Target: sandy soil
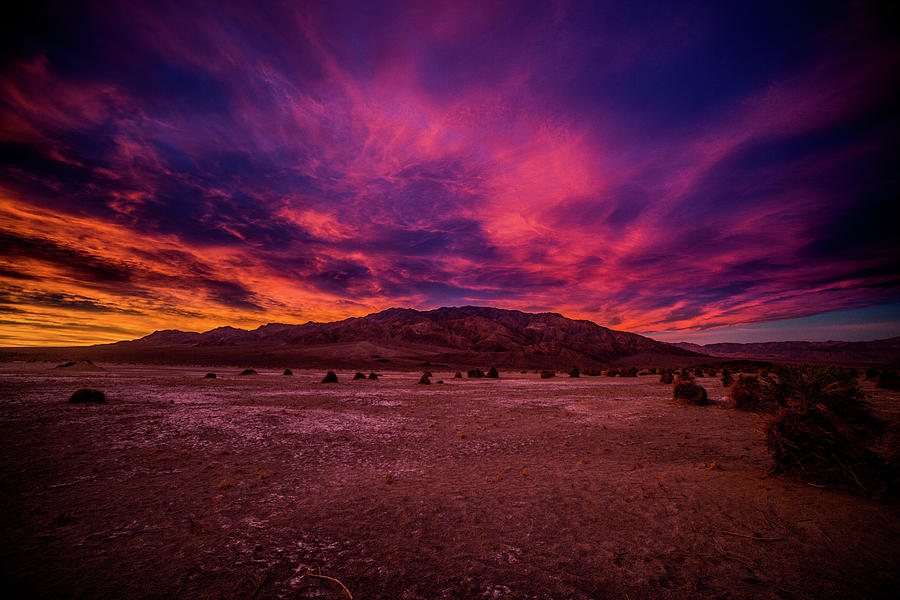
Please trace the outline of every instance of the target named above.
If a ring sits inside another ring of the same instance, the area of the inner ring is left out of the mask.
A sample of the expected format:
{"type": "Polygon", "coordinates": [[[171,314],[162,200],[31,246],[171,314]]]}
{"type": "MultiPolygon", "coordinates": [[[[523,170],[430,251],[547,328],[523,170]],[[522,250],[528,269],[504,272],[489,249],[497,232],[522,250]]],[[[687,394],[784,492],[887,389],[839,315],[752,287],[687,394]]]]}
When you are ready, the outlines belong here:
{"type": "MultiPolygon", "coordinates": [[[[418,386],[418,373],[384,373],[380,381],[351,381],[346,371],[337,385],[319,385],[323,372],[296,371],[292,378],[273,371],[238,378],[239,370],[104,365],[104,372],[61,372],[41,363],[1,363],[0,368],[0,562],[6,589],[22,591],[22,598],[347,598],[339,583],[307,574],[311,572],[339,579],[356,598],[415,599],[460,598],[855,598],[887,596],[900,585],[900,517],[897,506],[765,475],[768,462],[757,416],[727,408],[718,380],[701,379],[717,406],[681,407],[670,402],[671,388],[651,377],[538,380],[537,375],[505,374],[501,381],[452,380],[449,373],[434,372],[444,385],[418,386]],[[106,391],[107,405],[68,405],[67,397],[80,386],[106,391]],[[203,380],[206,370],[217,371],[219,379],[203,380]]],[[[900,416],[900,393],[878,392],[875,401],[883,415],[900,416]]]]}

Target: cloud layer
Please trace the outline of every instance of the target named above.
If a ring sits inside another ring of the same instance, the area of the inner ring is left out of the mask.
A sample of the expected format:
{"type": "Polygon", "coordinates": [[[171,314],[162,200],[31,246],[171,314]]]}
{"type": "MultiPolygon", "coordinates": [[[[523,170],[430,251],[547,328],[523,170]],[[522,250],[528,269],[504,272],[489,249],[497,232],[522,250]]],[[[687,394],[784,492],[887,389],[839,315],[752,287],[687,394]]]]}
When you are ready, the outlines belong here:
{"type": "Polygon", "coordinates": [[[817,14],[777,4],[711,8],[676,2],[626,10],[614,4],[454,2],[229,3],[91,3],[79,9],[64,5],[19,15],[3,47],[0,104],[0,345],[92,343],[133,337],[160,328],[207,329],[216,325],[337,319],[400,305],[421,308],[466,304],[555,311],[631,331],[686,331],[759,323],[900,300],[900,239],[897,235],[898,45],[876,9],[866,4],[819,6],[817,14]]]}

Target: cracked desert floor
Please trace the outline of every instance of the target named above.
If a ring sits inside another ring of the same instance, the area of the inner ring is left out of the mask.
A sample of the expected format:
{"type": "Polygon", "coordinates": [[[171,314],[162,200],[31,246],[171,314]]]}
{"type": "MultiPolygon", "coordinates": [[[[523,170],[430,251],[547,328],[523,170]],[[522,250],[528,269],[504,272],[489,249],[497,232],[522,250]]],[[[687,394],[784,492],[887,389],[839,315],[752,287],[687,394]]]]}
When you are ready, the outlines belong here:
{"type": "MultiPolygon", "coordinates": [[[[239,377],[241,369],[103,365],[104,371],[64,372],[47,363],[0,363],[0,559],[5,587],[23,598],[347,598],[423,599],[454,598],[865,598],[889,596],[900,586],[900,512],[895,505],[766,474],[769,465],[759,416],[730,409],[718,379],[700,379],[715,403],[707,408],[673,404],[670,386],[657,383],[657,376],[540,380],[536,373],[502,373],[500,380],[453,379],[451,372],[435,371],[431,386],[416,385],[420,373],[381,372],[380,380],[351,381],[352,372],[339,371],[340,384],[320,384],[323,371],[266,371],[239,377]],[[69,405],[67,398],[84,386],[106,392],[106,405],[69,405]]],[[[895,450],[900,393],[868,388],[879,415],[894,420],[884,443],[895,450]]]]}

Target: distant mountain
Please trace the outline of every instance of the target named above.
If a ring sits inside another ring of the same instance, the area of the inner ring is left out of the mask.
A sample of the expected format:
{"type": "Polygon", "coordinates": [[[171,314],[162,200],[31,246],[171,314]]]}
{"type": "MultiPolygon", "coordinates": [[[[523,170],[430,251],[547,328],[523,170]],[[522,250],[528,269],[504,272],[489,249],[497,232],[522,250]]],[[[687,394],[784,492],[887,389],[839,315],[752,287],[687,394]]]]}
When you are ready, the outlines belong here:
{"type": "Polygon", "coordinates": [[[636,334],[611,330],[586,320],[573,320],[554,313],[528,313],[512,310],[467,306],[423,311],[396,308],[358,318],[351,318],[333,323],[270,324],[251,330],[223,327],[202,333],[172,330],[158,331],[137,340],[70,350],[65,356],[105,360],[179,364],[231,364],[362,367],[368,365],[390,368],[411,368],[424,365],[485,366],[536,368],[598,367],[605,364],[635,364],[664,365],[697,362],[698,357],[694,352],[669,345],[636,334]]]}
{"type": "Polygon", "coordinates": [[[892,363],[900,359],[900,336],[888,339],[860,342],[827,341],[823,342],[790,341],[782,342],[752,343],[721,343],[702,345],[687,343],[678,343],[670,344],[678,348],[716,357],[785,361],[880,364],[892,363]]]}

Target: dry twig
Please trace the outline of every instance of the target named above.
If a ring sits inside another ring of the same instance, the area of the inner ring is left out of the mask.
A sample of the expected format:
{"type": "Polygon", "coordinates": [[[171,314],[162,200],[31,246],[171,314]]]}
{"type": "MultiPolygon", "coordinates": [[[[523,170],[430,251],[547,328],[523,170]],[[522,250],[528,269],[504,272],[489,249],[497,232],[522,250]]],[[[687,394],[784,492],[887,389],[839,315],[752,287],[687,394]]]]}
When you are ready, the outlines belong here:
{"type": "Polygon", "coordinates": [[[712,542],[713,546],[719,554],[723,556],[724,558],[734,560],[742,564],[752,572],[754,571],[754,567],[750,561],[744,558],[739,556],[732,553],[727,552],[720,547],[714,538],[712,542]]]}
{"type": "Polygon", "coordinates": [[[729,531],[721,530],[714,530],[715,533],[730,535],[750,539],[757,541],[781,541],[785,539],[781,537],[763,537],[755,535],[741,533],[729,531]]]}
{"type": "Polygon", "coordinates": [[[350,600],[353,600],[353,597],[349,589],[339,580],[333,577],[322,575],[320,570],[319,574],[313,573],[312,571],[308,571],[304,574],[314,577],[329,580],[338,583],[345,592],[350,600]]]}
{"type": "Polygon", "coordinates": [[[254,599],[262,586],[265,582],[267,578],[267,572],[260,573],[262,574],[254,573],[249,575],[251,582],[255,584],[253,591],[250,597],[250,600],[254,599]]]}

